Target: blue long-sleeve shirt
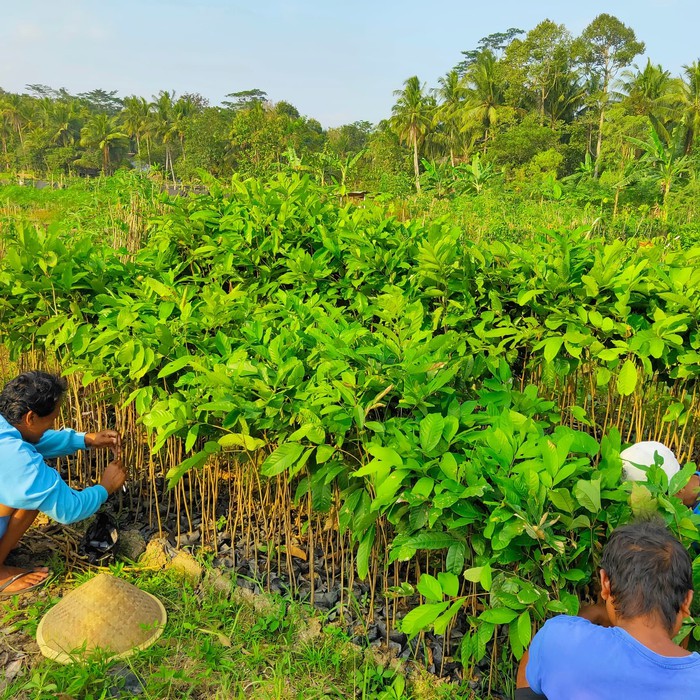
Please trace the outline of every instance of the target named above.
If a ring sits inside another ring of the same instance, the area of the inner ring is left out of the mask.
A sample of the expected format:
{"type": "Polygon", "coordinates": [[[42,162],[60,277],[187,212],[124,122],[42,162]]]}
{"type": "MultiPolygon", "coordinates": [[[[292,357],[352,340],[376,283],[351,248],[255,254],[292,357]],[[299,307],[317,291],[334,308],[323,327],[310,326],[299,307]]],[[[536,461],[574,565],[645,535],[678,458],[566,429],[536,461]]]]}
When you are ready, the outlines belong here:
{"type": "Polygon", "coordinates": [[[0,415],[0,504],[13,508],[40,511],[62,524],[69,524],[93,515],[108,498],[108,494],[104,486],[98,485],[78,491],[70,488],[63,480],[57,471],[46,464],[44,459],[71,455],[81,449],[85,449],[85,435],[70,429],[48,430],[37,444],[24,441],[19,432],[0,415]]]}

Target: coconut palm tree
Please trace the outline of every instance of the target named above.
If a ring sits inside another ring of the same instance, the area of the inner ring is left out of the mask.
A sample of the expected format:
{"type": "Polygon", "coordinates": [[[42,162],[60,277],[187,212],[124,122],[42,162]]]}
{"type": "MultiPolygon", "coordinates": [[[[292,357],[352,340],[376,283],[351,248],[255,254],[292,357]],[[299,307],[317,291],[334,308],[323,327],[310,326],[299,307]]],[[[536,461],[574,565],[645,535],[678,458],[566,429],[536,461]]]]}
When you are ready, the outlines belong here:
{"type": "Polygon", "coordinates": [[[673,80],[669,71],[663,69],[661,65],[653,65],[648,58],[645,68],[641,70],[623,72],[622,77],[621,91],[626,97],[625,101],[633,113],[646,116],[664,117],[671,106],[669,102],[673,85],[673,80]]]}
{"type": "Polygon", "coordinates": [[[0,101],[0,115],[7,119],[16,133],[20,141],[20,145],[24,145],[24,129],[30,120],[30,108],[26,98],[21,95],[10,93],[5,93],[0,101]]]}
{"type": "Polygon", "coordinates": [[[416,190],[420,194],[419,149],[430,129],[432,122],[433,102],[426,93],[417,76],[413,76],[404,81],[404,89],[395,91],[394,94],[398,99],[392,110],[391,125],[401,142],[406,143],[412,147],[416,190]]]}
{"type": "Polygon", "coordinates": [[[165,149],[165,171],[171,173],[174,185],[176,181],[173,164],[172,149],[173,142],[178,136],[175,126],[175,112],[174,107],[175,93],[171,93],[167,91],[160,91],[154,102],[151,106],[152,118],[152,130],[154,134],[160,141],[163,145],[165,149]]]}
{"type": "Polygon", "coordinates": [[[144,98],[135,95],[124,98],[124,107],[121,113],[121,117],[124,130],[130,138],[134,139],[136,143],[136,150],[138,159],[141,160],[141,139],[146,136],[147,143],[148,159],[150,164],[150,147],[147,134],[150,110],[149,102],[144,98]]]}
{"type": "Polygon", "coordinates": [[[552,127],[559,121],[571,123],[583,105],[586,94],[586,88],[581,84],[579,75],[576,71],[563,72],[557,76],[545,100],[545,107],[550,119],[552,127]]]}
{"type": "Polygon", "coordinates": [[[700,134],[700,61],[696,61],[691,64],[684,66],[684,78],[681,82],[680,89],[676,95],[683,111],[683,122],[687,129],[685,148],[686,154],[690,154],[700,134]]]}
{"type": "Polygon", "coordinates": [[[77,103],[71,100],[54,100],[46,117],[46,126],[48,133],[49,141],[53,144],[64,147],[74,144],[80,137],[81,123],[80,114],[77,103]]]}
{"type": "Polygon", "coordinates": [[[92,114],[82,129],[80,142],[83,147],[96,148],[102,152],[102,170],[105,174],[109,172],[110,166],[110,155],[113,148],[127,145],[128,137],[121,129],[118,117],[111,117],[104,113],[92,114]]]}
{"type": "Polygon", "coordinates": [[[435,91],[439,103],[434,116],[436,124],[442,124],[449,149],[451,166],[455,167],[455,150],[459,145],[462,129],[463,116],[466,93],[465,85],[457,70],[452,70],[438,80],[439,86],[435,91]]]}
{"type": "Polygon", "coordinates": [[[505,95],[502,81],[498,75],[497,60],[493,52],[487,49],[481,52],[469,68],[465,76],[468,88],[467,99],[466,125],[477,125],[480,131],[485,153],[487,143],[498,120],[500,110],[505,104],[505,95]]]}

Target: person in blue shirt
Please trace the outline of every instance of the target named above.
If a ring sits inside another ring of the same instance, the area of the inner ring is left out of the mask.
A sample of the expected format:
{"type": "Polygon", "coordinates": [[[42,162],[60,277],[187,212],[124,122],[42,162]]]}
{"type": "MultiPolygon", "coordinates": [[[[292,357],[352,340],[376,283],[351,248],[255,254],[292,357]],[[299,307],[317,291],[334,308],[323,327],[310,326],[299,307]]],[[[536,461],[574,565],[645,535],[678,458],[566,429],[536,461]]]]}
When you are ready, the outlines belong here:
{"type": "Polygon", "coordinates": [[[686,650],[672,641],[690,610],[693,593],[692,565],[688,553],[660,521],[647,521],[619,527],[612,534],[603,551],[600,574],[601,600],[598,604],[584,608],[578,616],[558,616],[547,621],[537,633],[522,660],[518,672],[516,698],[544,697],[550,700],[599,700],[627,698],[638,700],[675,700],[697,696],[700,691],[700,654],[686,650]]]}
{"type": "Polygon", "coordinates": [[[120,436],[114,431],[108,430],[92,433],[79,433],[71,429],[53,430],[67,385],[64,379],[44,372],[32,371],[20,375],[8,383],[0,393],[0,597],[25,592],[43,584],[49,575],[45,566],[29,570],[7,566],[4,561],[40,512],[45,513],[58,522],[67,524],[92,516],[115,490],[122,486],[126,477],[120,456],[120,436]],[[69,488],[56,470],[47,465],[43,459],[66,456],[87,448],[112,448],[116,457],[105,469],[100,484],[79,491],[69,488]]]}

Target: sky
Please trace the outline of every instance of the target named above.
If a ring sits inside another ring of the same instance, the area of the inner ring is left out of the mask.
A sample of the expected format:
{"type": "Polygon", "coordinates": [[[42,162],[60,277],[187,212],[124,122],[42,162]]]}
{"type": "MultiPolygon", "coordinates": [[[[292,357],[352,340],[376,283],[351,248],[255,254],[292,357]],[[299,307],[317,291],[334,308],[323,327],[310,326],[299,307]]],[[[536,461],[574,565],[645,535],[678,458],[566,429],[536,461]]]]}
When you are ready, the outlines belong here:
{"type": "Polygon", "coordinates": [[[286,100],[327,128],[363,119],[375,123],[390,115],[394,94],[408,76],[417,75],[430,88],[461,59],[461,51],[474,48],[481,37],[513,27],[529,30],[545,18],[564,24],[576,36],[601,12],[612,14],[634,29],[638,38],[646,43],[647,53],[636,62],[643,66],[647,57],[677,75],[684,65],[700,58],[697,30],[700,25],[699,0],[591,0],[586,2],[503,0],[355,0],[349,3],[332,0],[25,0],[4,0],[0,13],[0,88],[21,93],[27,84],[39,83],[76,93],[98,88],[149,97],[164,89],[200,93],[218,105],[227,93],[256,88],[264,90],[272,101],[286,100]]]}

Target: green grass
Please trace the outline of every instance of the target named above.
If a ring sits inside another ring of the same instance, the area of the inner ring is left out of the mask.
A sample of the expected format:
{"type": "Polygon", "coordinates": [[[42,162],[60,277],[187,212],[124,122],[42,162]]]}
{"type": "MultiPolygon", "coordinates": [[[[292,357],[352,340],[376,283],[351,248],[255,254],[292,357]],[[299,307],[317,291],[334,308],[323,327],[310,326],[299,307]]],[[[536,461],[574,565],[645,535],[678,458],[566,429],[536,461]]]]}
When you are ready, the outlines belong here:
{"type": "MultiPolygon", "coordinates": [[[[206,586],[197,590],[172,571],[126,573],[115,566],[116,573],[160,598],[168,611],[169,619],[162,637],[151,647],[128,660],[111,662],[97,653],[87,661],[63,666],[39,656],[32,657],[29,667],[5,689],[2,698],[17,700],[88,700],[117,697],[133,697],[123,688],[125,681],[118,671],[125,665],[143,681],[144,691],[139,697],[149,700],[184,698],[215,700],[233,698],[319,698],[381,698],[385,700],[433,697],[458,697],[455,686],[439,683],[440,689],[427,697],[418,687],[430,687],[430,683],[418,683],[415,691],[405,680],[403,673],[377,661],[370,654],[351,644],[341,627],[330,625],[304,607],[277,596],[247,596],[235,594],[231,597],[206,586]]],[[[49,596],[24,607],[18,598],[5,606],[3,623],[34,637],[39,619],[59,598],[49,596]]],[[[91,575],[83,575],[75,584],[85,581],[91,575]]]]}

